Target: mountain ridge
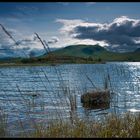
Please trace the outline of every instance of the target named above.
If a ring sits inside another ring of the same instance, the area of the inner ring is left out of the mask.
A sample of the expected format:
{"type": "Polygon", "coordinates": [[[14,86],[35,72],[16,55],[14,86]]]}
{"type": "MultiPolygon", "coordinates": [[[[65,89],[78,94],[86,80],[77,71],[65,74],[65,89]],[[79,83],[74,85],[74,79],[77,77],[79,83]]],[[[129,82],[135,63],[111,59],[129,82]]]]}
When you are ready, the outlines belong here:
{"type": "MultiPolygon", "coordinates": [[[[103,47],[102,47],[99,45],[86,45],[80,44],[78,45],[70,45],[60,49],[58,49],[52,52],[53,55],[56,56],[64,56],[77,57],[81,57],[85,58],[90,57],[94,59],[99,59],[99,58],[106,61],[120,61],[118,60],[122,61],[129,60],[140,61],[140,51],[136,50],[138,51],[130,52],[125,52],[121,53],[108,51],[108,50],[103,47]]],[[[48,55],[44,55],[44,57],[46,56],[48,55]]]]}

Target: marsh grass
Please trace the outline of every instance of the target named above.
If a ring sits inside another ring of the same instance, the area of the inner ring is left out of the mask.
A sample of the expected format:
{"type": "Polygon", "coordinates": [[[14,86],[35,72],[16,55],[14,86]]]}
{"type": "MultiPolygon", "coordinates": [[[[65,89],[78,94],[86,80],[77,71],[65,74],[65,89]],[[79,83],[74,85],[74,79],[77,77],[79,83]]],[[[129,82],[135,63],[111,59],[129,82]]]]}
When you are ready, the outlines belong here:
{"type": "Polygon", "coordinates": [[[136,115],[128,113],[124,114],[126,115],[121,116],[121,117],[114,114],[111,114],[106,117],[105,117],[104,121],[98,122],[100,121],[90,120],[82,120],[77,118],[73,124],[69,121],[64,121],[62,122],[58,120],[53,122],[46,128],[39,126],[38,126],[40,131],[36,131],[33,133],[31,133],[29,137],[36,137],[55,138],[139,138],[140,136],[140,115],[136,115]]]}
{"type": "Polygon", "coordinates": [[[4,113],[3,110],[0,110],[0,137],[5,137],[7,134],[7,114],[4,113]]]}
{"type": "MultiPolygon", "coordinates": [[[[108,116],[104,117],[104,120],[100,121],[91,120],[85,119],[87,120],[76,118],[73,124],[71,121],[67,120],[63,121],[59,120],[51,121],[46,127],[46,124],[42,123],[38,123],[36,124],[36,128],[34,131],[30,132],[26,132],[26,135],[25,134],[25,132],[21,132],[17,137],[25,137],[32,138],[30,137],[39,138],[139,138],[140,136],[140,114],[135,115],[128,112],[128,113],[125,114],[121,116],[117,116],[116,114],[109,114],[108,116]]],[[[2,122],[0,125],[0,137],[11,137],[9,136],[6,135],[6,124],[5,120],[0,120],[2,122]]],[[[3,118],[2,115],[1,118],[3,118]]]]}

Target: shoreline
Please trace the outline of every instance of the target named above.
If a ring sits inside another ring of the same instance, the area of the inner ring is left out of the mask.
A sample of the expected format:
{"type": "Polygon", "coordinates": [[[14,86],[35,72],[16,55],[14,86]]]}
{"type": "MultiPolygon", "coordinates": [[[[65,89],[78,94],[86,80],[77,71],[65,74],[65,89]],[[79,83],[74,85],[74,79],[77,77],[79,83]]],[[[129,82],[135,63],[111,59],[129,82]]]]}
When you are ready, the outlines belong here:
{"type": "Polygon", "coordinates": [[[105,64],[109,62],[114,63],[122,62],[120,63],[125,62],[135,62],[133,63],[137,62],[135,63],[139,62],[140,62],[140,61],[108,61],[104,62],[96,62],[82,63],[76,63],[78,62],[72,63],[25,63],[27,64],[21,63],[0,63],[0,67],[9,67],[24,66],[54,66],[58,65],[71,64],[105,64]]]}

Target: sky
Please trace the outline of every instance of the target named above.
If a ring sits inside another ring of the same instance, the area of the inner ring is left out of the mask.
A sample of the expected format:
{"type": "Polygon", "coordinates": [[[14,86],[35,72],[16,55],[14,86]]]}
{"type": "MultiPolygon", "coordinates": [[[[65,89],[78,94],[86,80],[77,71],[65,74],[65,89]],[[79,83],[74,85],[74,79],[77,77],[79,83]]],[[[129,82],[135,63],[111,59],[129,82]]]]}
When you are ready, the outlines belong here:
{"type": "Polygon", "coordinates": [[[93,45],[98,44],[107,49],[111,51],[124,52],[133,51],[140,47],[140,13],[139,15],[140,7],[140,3],[136,2],[41,2],[43,3],[35,2],[10,2],[0,2],[0,23],[6,28],[19,44],[18,46],[5,34],[0,27],[0,56],[13,55],[18,55],[13,52],[5,50],[3,49],[19,49],[19,52],[23,50],[30,54],[31,51],[35,51],[39,54],[43,53],[43,47],[35,35],[35,32],[39,34],[39,36],[49,44],[50,48],[58,48],[65,47],[69,45],[82,44],[89,44],[93,45]]]}

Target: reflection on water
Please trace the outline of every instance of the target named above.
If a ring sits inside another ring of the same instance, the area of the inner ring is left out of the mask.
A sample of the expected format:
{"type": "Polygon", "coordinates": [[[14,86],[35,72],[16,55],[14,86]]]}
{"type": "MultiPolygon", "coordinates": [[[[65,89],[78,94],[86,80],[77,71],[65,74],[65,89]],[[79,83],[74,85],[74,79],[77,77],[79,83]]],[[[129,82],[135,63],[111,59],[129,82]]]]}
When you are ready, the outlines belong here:
{"type": "Polygon", "coordinates": [[[10,124],[19,118],[22,120],[27,120],[27,118],[46,120],[56,119],[60,117],[68,118],[70,109],[69,103],[68,96],[72,94],[76,95],[77,106],[77,113],[79,117],[85,117],[89,116],[94,117],[105,113],[114,112],[114,111],[119,114],[123,113],[127,111],[136,112],[140,112],[140,62],[125,62],[121,63],[117,63],[97,64],[78,64],[60,65],[56,67],[52,66],[14,67],[0,67],[0,106],[3,111],[8,114],[10,124]],[[104,89],[104,80],[109,73],[110,79],[109,86],[112,93],[113,93],[111,99],[110,103],[91,106],[92,110],[86,109],[88,105],[83,105],[80,101],[81,95],[85,93],[90,91],[95,90],[95,87],[99,89],[104,89]],[[90,80],[86,77],[90,77],[90,80]]]}
{"type": "Polygon", "coordinates": [[[83,103],[82,106],[87,109],[89,110],[90,108],[90,110],[101,109],[109,109],[110,107],[110,102],[103,102],[99,104],[95,103],[97,104],[93,103],[95,104],[89,103],[83,103]]]}

